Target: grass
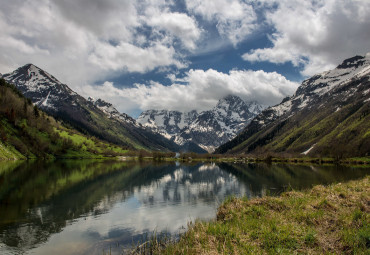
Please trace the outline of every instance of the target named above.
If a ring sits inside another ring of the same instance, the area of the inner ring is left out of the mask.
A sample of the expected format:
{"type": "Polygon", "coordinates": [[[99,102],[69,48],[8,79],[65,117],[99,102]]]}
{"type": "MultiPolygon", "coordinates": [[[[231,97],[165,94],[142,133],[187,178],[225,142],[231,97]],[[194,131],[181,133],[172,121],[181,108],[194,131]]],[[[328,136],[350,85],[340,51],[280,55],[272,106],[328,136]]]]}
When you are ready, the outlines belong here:
{"type": "Polygon", "coordinates": [[[24,159],[26,158],[13,147],[13,146],[5,144],[0,141],[0,161],[3,160],[11,160],[24,159]]]}
{"type": "MultiPolygon", "coordinates": [[[[26,144],[22,145],[27,149],[24,149],[24,155],[8,142],[2,142],[0,139],[0,160],[9,160],[37,158],[39,157],[44,158],[99,158],[110,157],[120,155],[124,155],[129,152],[129,151],[119,146],[109,143],[101,141],[93,137],[89,137],[72,130],[59,126],[53,128],[53,132],[57,133],[60,138],[56,143],[51,143],[50,134],[41,131],[35,128],[32,128],[25,125],[27,131],[30,136],[36,138],[38,142],[33,141],[34,144],[41,143],[47,144],[50,148],[48,152],[44,152],[44,154],[38,156],[33,153],[34,148],[26,147],[30,144],[26,144]],[[61,151],[63,144],[62,139],[69,141],[69,144],[61,151]]],[[[3,119],[1,123],[2,128],[7,132],[9,138],[18,145],[23,143],[24,137],[20,136],[18,131],[3,119]]]]}
{"type": "MultiPolygon", "coordinates": [[[[108,152],[112,152],[112,153],[121,155],[127,153],[128,151],[118,146],[97,140],[98,139],[93,139],[83,135],[76,132],[72,132],[67,130],[63,130],[62,128],[58,129],[55,128],[54,131],[58,133],[61,138],[70,139],[74,145],[80,147],[79,153],[83,156],[87,156],[90,154],[85,152],[88,151],[93,151],[98,153],[96,154],[102,154],[108,152]]],[[[76,152],[70,152],[66,154],[67,158],[69,156],[76,157],[76,152]]]]}
{"type": "Polygon", "coordinates": [[[224,202],[218,210],[217,219],[211,222],[198,222],[189,225],[188,231],[182,236],[178,242],[167,244],[164,248],[156,242],[151,249],[151,253],[158,254],[302,254],[370,254],[370,175],[363,179],[354,181],[326,186],[318,185],[309,190],[300,192],[292,191],[284,193],[279,197],[264,197],[251,200],[231,198],[224,202]]]}

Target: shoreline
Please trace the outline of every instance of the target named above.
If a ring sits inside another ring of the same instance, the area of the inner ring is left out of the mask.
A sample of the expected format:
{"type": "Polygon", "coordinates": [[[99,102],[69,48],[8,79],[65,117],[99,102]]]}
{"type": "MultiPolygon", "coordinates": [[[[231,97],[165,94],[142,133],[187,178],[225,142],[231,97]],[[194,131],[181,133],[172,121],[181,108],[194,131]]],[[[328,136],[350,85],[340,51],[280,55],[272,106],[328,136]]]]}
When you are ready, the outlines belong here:
{"type": "Polygon", "coordinates": [[[310,254],[343,253],[354,254],[365,254],[369,251],[370,233],[370,175],[363,178],[343,183],[332,184],[327,186],[319,185],[307,190],[283,192],[279,197],[266,196],[249,200],[245,198],[231,198],[222,203],[218,209],[216,219],[208,222],[197,221],[189,224],[188,229],[177,242],[166,239],[162,240],[152,239],[133,250],[131,254],[262,254],[269,253],[288,254],[303,253],[310,254]]]}
{"type": "Polygon", "coordinates": [[[328,157],[306,157],[302,158],[294,157],[290,158],[278,157],[267,157],[263,158],[259,157],[243,157],[239,156],[223,157],[218,156],[216,157],[211,156],[209,157],[194,157],[196,158],[188,157],[183,158],[163,157],[159,158],[147,156],[148,157],[132,156],[127,156],[123,155],[117,156],[95,155],[78,155],[74,156],[67,156],[40,158],[35,157],[33,158],[0,158],[1,162],[12,161],[45,160],[74,160],[89,159],[106,160],[129,161],[134,161],[141,162],[139,161],[172,162],[182,162],[219,163],[223,162],[244,164],[253,163],[272,163],[295,164],[312,164],[321,165],[326,164],[333,165],[337,164],[342,165],[362,165],[366,166],[370,165],[370,157],[354,157],[341,159],[337,159],[328,157]]]}

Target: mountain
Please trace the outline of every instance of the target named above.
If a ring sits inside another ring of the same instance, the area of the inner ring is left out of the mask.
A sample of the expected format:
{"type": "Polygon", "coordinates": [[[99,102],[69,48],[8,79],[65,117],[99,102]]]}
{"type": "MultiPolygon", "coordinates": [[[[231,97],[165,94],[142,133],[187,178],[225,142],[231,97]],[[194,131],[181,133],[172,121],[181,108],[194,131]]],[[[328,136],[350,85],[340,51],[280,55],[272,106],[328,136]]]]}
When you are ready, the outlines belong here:
{"type": "Polygon", "coordinates": [[[183,128],[191,123],[197,118],[199,114],[195,110],[190,112],[185,112],[162,110],[148,110],[141,113],[137,120],[137,122],[145,126],[150,128],[154,131],[159,133],[169,139],[179,133],[183,128]]]}
{"type": "Polygon", "coordinates": [[[293,96],[285,98],[281,103],[265,110],[253,119],[237,137],[216,149],[216,153],[266,153],[270,152],[300,154],[314,156],[332,156],[336,157],[369,155],[370,149],[370,53],[365,56],[356,56],[343,61],[337,68],[314,76],[302,82],[293,96]]]}
{"type": "Polygon", "coordinates": [[[78,130],[86,134],[92,135],[104,140],[133,149],[168,150],[172,150],[176,151],[180,150],[178,145],[153,132],[137,123],[134,119],[127,115],[119,113],[111,104],[100,99],[96,100],[91,99],[87,100],[73,91],[65,84],[63,84],[53,76],[32,64],[27,64],[11,73],[3,75],[3,78],[10,83],[14,84],[26,97],[31,99],[33,103],[46,112],[56,118],[68,123],[78,130]]]}
{"type": "Polygon", "coordinates": [[[0,78],[0,160],[8,160],[34,158],[101,158],[105,156],[125,155],[128,151],[123,148],[80,133],[74,129],[65,126],[46,113],[40,110],[13,85],[0,78]]]}
{"type": "Polygon", "coordinates": [[[142,113],[137,120],[141,124],[164,136],[182,146],[191,144],[196,145],[209,152],[213,152],[215,148],[235,137],[264,107],[254,102],[245,103],[239,96],[230,95],[221,99],[213,109],[199,113],[195,110],[190,112],[183,112],[163,110],[149,110],[142,113]]]}
{"type": "Polygon", "coordinates": [[[113,119],[119,122],[125,123],[129,123],[134,126],[141,128],[141,125],[137,123],[135,119],[125,113],[120,113],[112,104],[101,99],[94,100],[96,99],[89,97],[88,98],[87,100],[100,110],[105,113],[105,114],[108,118],[113,119]]]}
{"type": "Polygon", "coordinates": [[[199,146],[199,145],[190,140],[179,142],[175,139],[177,135],[183,128],[191,123],[198,115],[197,111],[185,112],[162,110],[158,111],[156,110],[149,110],[142,113],[136,121],[141,124],[145,127],[149,129],[153,132],[158,134],[174,142],[179,146],[181,151],[189,152],[202,153],[206,153],[207,151],[199,146]]]}

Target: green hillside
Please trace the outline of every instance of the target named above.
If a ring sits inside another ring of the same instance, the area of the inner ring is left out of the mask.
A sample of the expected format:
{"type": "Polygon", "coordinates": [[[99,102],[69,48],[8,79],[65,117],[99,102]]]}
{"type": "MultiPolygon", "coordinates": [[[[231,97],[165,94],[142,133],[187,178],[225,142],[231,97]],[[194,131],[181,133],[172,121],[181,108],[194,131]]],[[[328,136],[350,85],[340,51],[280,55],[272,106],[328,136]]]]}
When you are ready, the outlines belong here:
{"type": "Polygon", "coordinates": [[[311,148],[311,155],[340,157],[349,156],[362,156],[369,152],[370,144],[370,103],[362,104],[358,103],[349,105],[334,113],[330,112],[330,108],[319,112],[313,111],[308,112],[306,111],[301,112],[287,120],[274,123],[251,136],[243,142],[231,149],[229,153],[249,152],[262,153],[272,152],[292,154],[305,152],[311,148]]]}
{"type": "Polygon", "coordinates": [[[217,149],[215,153],[233,153],[272,154],[277,153],[288,156],[304,155],[318,157],[333,157],[338,158],[347,157],[370,156],[370,82],[369,78],[370,70],[370,60],[364,57],[357,56],[346,60],[335,69],[312,77],[304,81],[293,96],[285,99],[278,105],[268,108],[259,115],[235,138],[217,149]]]}
{"type": "Polygon", "coordinates": [[[68,158],[94,158],[98,157],[119,155],[127,152],[127,148],[121,147],[101,141],[97,138],[84,135],[73,129],[65,126],[33,105],[30,100],[26,98],[12,85],[1,79],[0,82],[0,160],[11,159],[42,158],[53,158],[57,157],[68,158]]]}

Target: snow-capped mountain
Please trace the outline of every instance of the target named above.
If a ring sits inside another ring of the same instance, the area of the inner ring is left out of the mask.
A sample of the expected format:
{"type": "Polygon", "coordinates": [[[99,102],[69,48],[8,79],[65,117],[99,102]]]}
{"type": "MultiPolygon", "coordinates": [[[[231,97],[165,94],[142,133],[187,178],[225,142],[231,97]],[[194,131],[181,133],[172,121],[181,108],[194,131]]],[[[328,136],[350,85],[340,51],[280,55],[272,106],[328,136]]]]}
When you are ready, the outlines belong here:
{"type": "Polygon", "coordinates": [[[2,77],[10,83],[15,84],[20,91],[27,97],[32,99],[33,103],[41,108],[51,110],[57,110],[59,104],[66,100],[78,100],[78,95],[73,91],[66,85],[58,81],[55,77],[44,71],[32,64],[28,64],[19,68],[13,72],[8,74],[4,74],[2,77]]]}
{"type": "Polygon", "coordinates": [[[334,69],[314,76],[302,82],[293,96],[285,98],[281,103],[265,110],[260,114],[234,139],[215,150],[220,153],[231,152],[255,152],[258,147],[260,151],[288,152],[310,154],[320,153],[328,155],[332,150],[353,155],[341,146],[346,146],[355,152],[370,151],[370,140],[366,132],[370,131],[369,111],[370,105],[370,53],[364,57],[356,56],[348,59],[334,69]],[[362,132],[364,139],[360,140],[362,132]],[[330,145],[334,148],[329,149],[330,145]]]}
{"type": "Polygon", "coordinates": [[[101,99],[96,100],[90,97],[86,100],[75,92],[70,89],[67,85],[63,84],[53,76],[32,64],[27,64],[11,73],[3,76],[10,83],[15,84],[22,93],[27,97],[32,99],[33,103],[42,109],[49,112],[52,111],[57,112],[61,110],[65,105],[67,103],[69,107],[74,107],[81,106],[80,104],[90,103],[100,110],[109,118],[122,122],[128,123],[139,126],[134,119],[125,113],[119,113],[113,106],[113,105],[101,99]]]}
{"type": "Polygon", "coordinates": [[[247,105],[249,112],[253,113],[253,114],[257,115],[262,112],[262,111],[268,107],[268,106],[260,104],[259,104],[255,101],[251,101],[253,102],[248,102],[247,105]]]}
{"type": "Polygon", "coordinates": [[[183,112],[163,110],[149,110],[142,113],[137,120],[141,124],[148,127],[180,145],[192,142],[211,153],[215,148],[236,136],[238,132],[244,128],[264,107],[254,102],[244,102],[240,97],[230,95],[221,99],[213,109],[199,113],[195,111],[187,112],[183,112]]]}
{"type": "Polygon", "coordinates": [[[174,111],[164,110],[148,110],[141,113],[137,120],[137,122],[141,124],[146,127],[151,128],[152,130],[161,134],[169,139],[177,134],[186,126],[193,122],[198,116],[197,111],[185,112],[174,111]]]}
{"type": "Polygon", "coordinates": [[[140,127],[141,127],[139,123],[137,123],[135,119],[125,113],[120,113],[112,104],[101,99],[99,99],[95,100],[94,98],[90,97],[88,97],[88,101],[92,103],[92,104],[103,112],[105,113],[108,118],[116,120],[120,122],[127,123],[129,123],[135,126],[140,127]]]}
{"type": "Polygon", "coordinates": [[[163,150],[169,149],[176,151],[180,150],[179,146],[172,142],[153,132],[137,123],[136,120],[124,113],[119,113],[111,104],[100,99],[96,100],[90,98],[87,100],[59,81],[53,76],[32,64],[28,64],[8,74],[3,75],[4,79],[13,84],[27,97],[31,99],[34,104],[56,118],[69,123],[77,129],[81,131],[98,137],[106,141],[133,148],[143,148],[163,150]]]}

